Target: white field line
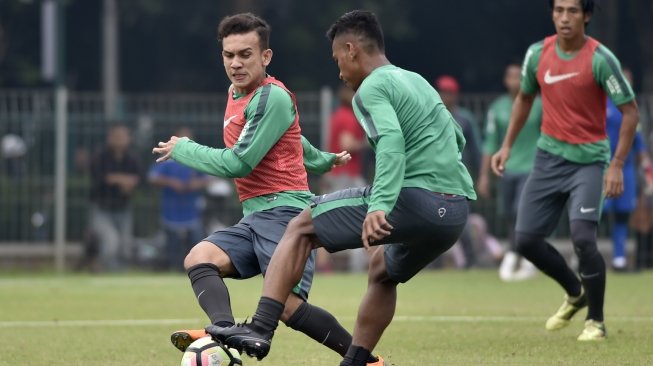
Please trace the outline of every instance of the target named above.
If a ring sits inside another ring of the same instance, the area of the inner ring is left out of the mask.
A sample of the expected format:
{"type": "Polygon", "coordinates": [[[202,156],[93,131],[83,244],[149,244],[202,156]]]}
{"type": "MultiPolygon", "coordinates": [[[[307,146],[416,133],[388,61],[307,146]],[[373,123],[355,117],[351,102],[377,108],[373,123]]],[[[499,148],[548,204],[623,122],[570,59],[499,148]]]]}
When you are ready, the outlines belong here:
{"type": "MultiPolygon", "coordinates": [[[[0,328],[35,327],[88,327],[111,326],[147,326],[170,325],[183,325],[190,326],[202,324],[207,321],[201,319],[193,318],[186,319],[126,319],[104,320],[63,320],[41,321],[0,321],[0,328]]],[[[393,322],[454,322],[467,323],[471,322],[480,323],[505,322],[536,322],[543,321],[544,317],[506,316],[395,316],[393,322]]],[[[653,322],[653,316],[618,316],[614,317],[608,317],[608,320],[626,322],[653,322]]],[[[345,317],[336,317],[342,320],[354,321],[354,317],[349,316],[345,317]]],[[[239,319],[236,321],[242,321],[245,319],[239,319]]]]}

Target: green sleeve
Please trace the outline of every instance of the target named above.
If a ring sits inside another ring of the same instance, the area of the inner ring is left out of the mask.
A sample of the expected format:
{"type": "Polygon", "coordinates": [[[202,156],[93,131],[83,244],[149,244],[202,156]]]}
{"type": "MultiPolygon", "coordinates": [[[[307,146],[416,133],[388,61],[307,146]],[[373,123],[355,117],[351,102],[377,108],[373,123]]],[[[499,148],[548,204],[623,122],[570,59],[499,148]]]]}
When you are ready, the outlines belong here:
{"type": "Polygon", "coordinates": [[[610,50],[602,45],[599,45],[595,51],[592,61],[592,69],[594,77],[596,81],[611,99],[615,105],[619,106],[634,100],[635,96],[631,86],[623,75],[619,61],[610,50]]]}
{"type": "Polygon", "coordinates": [[[539,89],[539,85],[537,81],[537,70],[543,46],[543,41],[534,44],[529,47],[524,58],[522,66],[521,90],[524,94],[531,95],[536,94],[539,89]]]}
{"type": "Polygon", "coordinates": [[[327,172],[331,169],[336,158],[336,154],[332,153],[324,152],[316,148],[302,135],[301,139],[303,150],[304,165],[307,171],[318,174],[322,174],[327,172]]]}
{"type": "Polygon", "coordinates": [[[354,98],[354,110],[358,120],[362,122],[363,127],[374,148],[376,156],[375,177],[373,183],[373,191],[368,208],[368,212],[382,211],[388,216],[396,202],[404,180],[404,174],[406,162],[404,137],[395,111],[391,104],[389,93],[383,85],[375,84],[362,85],[354,98]]]}
{"type": "Polygon", "coordinates": [[[490,155],[494,153],[498,150],[498,136],[497,125],[495,115],[495,109],[496,103],[493,103],[488,110],[486,120],[484,141],[483,142],[483,155],[490,155]]]}
{"type": "Polygon", "coordinates": [[[244,113],[247,121],[238,140],[231,149],[215,149],[189,141],[179,141],[173,152],[173,159],[183,164],[211,175],[233,178],[246,176],[254,169],[287,130],[294,120],[295,116],[295,108],[290,96],[286,91],[275,85],[269,84],[258,89],[246,107],[244,113]]]}
{"type": "Polygon", "coordinates": [[[250,173],[252,168],[248,166],[230,149],[221,149],[213,148],[199,144],[185,137],[179,140],[175,146],[172,153],[172,158],[182,164],[197,170],[211,175],[228,178],[234,178],[243,177],[250,173]]]}

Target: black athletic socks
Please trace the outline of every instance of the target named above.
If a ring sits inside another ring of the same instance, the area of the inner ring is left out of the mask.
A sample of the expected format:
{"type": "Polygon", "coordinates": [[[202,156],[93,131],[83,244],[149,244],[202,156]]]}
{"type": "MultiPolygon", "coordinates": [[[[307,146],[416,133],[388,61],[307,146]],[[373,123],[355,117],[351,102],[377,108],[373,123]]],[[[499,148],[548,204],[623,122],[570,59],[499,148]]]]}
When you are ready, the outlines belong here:
{"type": "Polygon", "coordinates": [[[220,276],[219,268],[213,264],[209,263],[203,263],[191,267],[187,271],[195,295],[201,307],[208,316],[212,324],[225,327],[234,325],[234,319],[232,313],[229,294],[226,286],[223,280],[220,276]]]}
{"type": "Polygon", "coordinates": [[[284,309],[285,305],[282,303],[268,297],[261,297],[258,304],[256,311],[252,318],[252,324],[259,327],[264,330],[270,332],[274,332],[276,329],[284,309]]]}
{"type": "Polygon", "coordinates": [[[304,302],[287,321],[286,325],[291,328],[307,335],[319,343],[323,344],[344,357],[352,341],[352,337],[347,330],[345,330],[333,315],[323,309],[304,302]]]}
{"type": "MultiPolygon", "coordinates": [[[[371,352],[363,347],[351,345],[348,350],[344,358],[340,364],[340,366],[366,366],[371,356],[371,352]]],[[[375,360],[374,362],[379,360],[375,360]]]]}
{"type": "Polygon", "coordinates": [[[584,220],[575,220],[570,223],[572,240],[574,248],[579,260],[579,274],[587,297],[588,305],[588,310],[587,319],[591,319],[597,321],[602,322],[604,318],[603,310],[606,279],[606,269],[605,262],[597,247],[597,229],[598,223],[584,220]]]}

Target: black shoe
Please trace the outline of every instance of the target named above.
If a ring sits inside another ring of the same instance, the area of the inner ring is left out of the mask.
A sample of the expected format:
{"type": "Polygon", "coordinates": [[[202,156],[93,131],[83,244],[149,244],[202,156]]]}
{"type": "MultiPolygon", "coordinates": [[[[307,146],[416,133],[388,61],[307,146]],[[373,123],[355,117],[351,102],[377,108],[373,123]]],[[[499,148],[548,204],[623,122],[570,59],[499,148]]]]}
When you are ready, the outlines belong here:
{"type": "Polygon", "coordinates": [[[221,327],[213,325],[205,328],[206,332],[210,334],[213,339],[227,346],[227,347],[236,349],[240,353],[244,353],[251,357],[256,357],[259,361],[266,357],[270,350],[271,342],[274,332],[267,332],[256,326],[251,323],[244,323],[229,327],[221,327]]]}

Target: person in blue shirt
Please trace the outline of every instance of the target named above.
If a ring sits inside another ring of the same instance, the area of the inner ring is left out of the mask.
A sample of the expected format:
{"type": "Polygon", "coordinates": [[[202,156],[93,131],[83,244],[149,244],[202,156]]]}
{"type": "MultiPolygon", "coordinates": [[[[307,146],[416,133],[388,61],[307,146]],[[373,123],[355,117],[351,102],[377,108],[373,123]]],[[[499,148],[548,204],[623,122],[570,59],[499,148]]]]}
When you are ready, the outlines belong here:
{"type": "MultiPolygon", "coordinates": [[[[612,262],[612,268],[616,271],[623,271],[627,269],[626,249],[626,245],[629,234],[628,229],[629,219],[637,204],[637,186],[638,176],[637,161],[639,161],[640,166],[644,167],[650,164],[646,151],[647,149],[644,140],[638,130],[633,141],[631,150],[624,164],[623,170],[624,180],[624,191],[622,195],[616,198],[609,198],[605,200],[604,207],[604,213],[613,215],[612,240],[613,245],[612,262]]],[[[608,99],[607,107],[606,122],[607,131],[610,143],[611,155],[613,155],[619,138],[622,117],[621,113],[611,100],[608,99]]],[[[633,80],[631,71],[624,68],[622,72],[632,85],[633,80]]]]}
{"type": "MultiPolygon", "coordinates": [[[[201,241],[205,237],[205,233],[202,224],[200,207],[202,196],[201,192],[209,182],[209,177],[203,173],[196,171],[173,160],[168,160],[162,163],[155,164],[150,171],[149,176],[150,183],[161,188],[161,219],[166,238],[165,247],[165,257],[164,264],[166,269],[183,271],[183,259],[194,244],[201,241]]],[[[183,127],[177,131],[176,136],[183,136],[192,138],[192,132],[189,128],[183,127]]]]}

